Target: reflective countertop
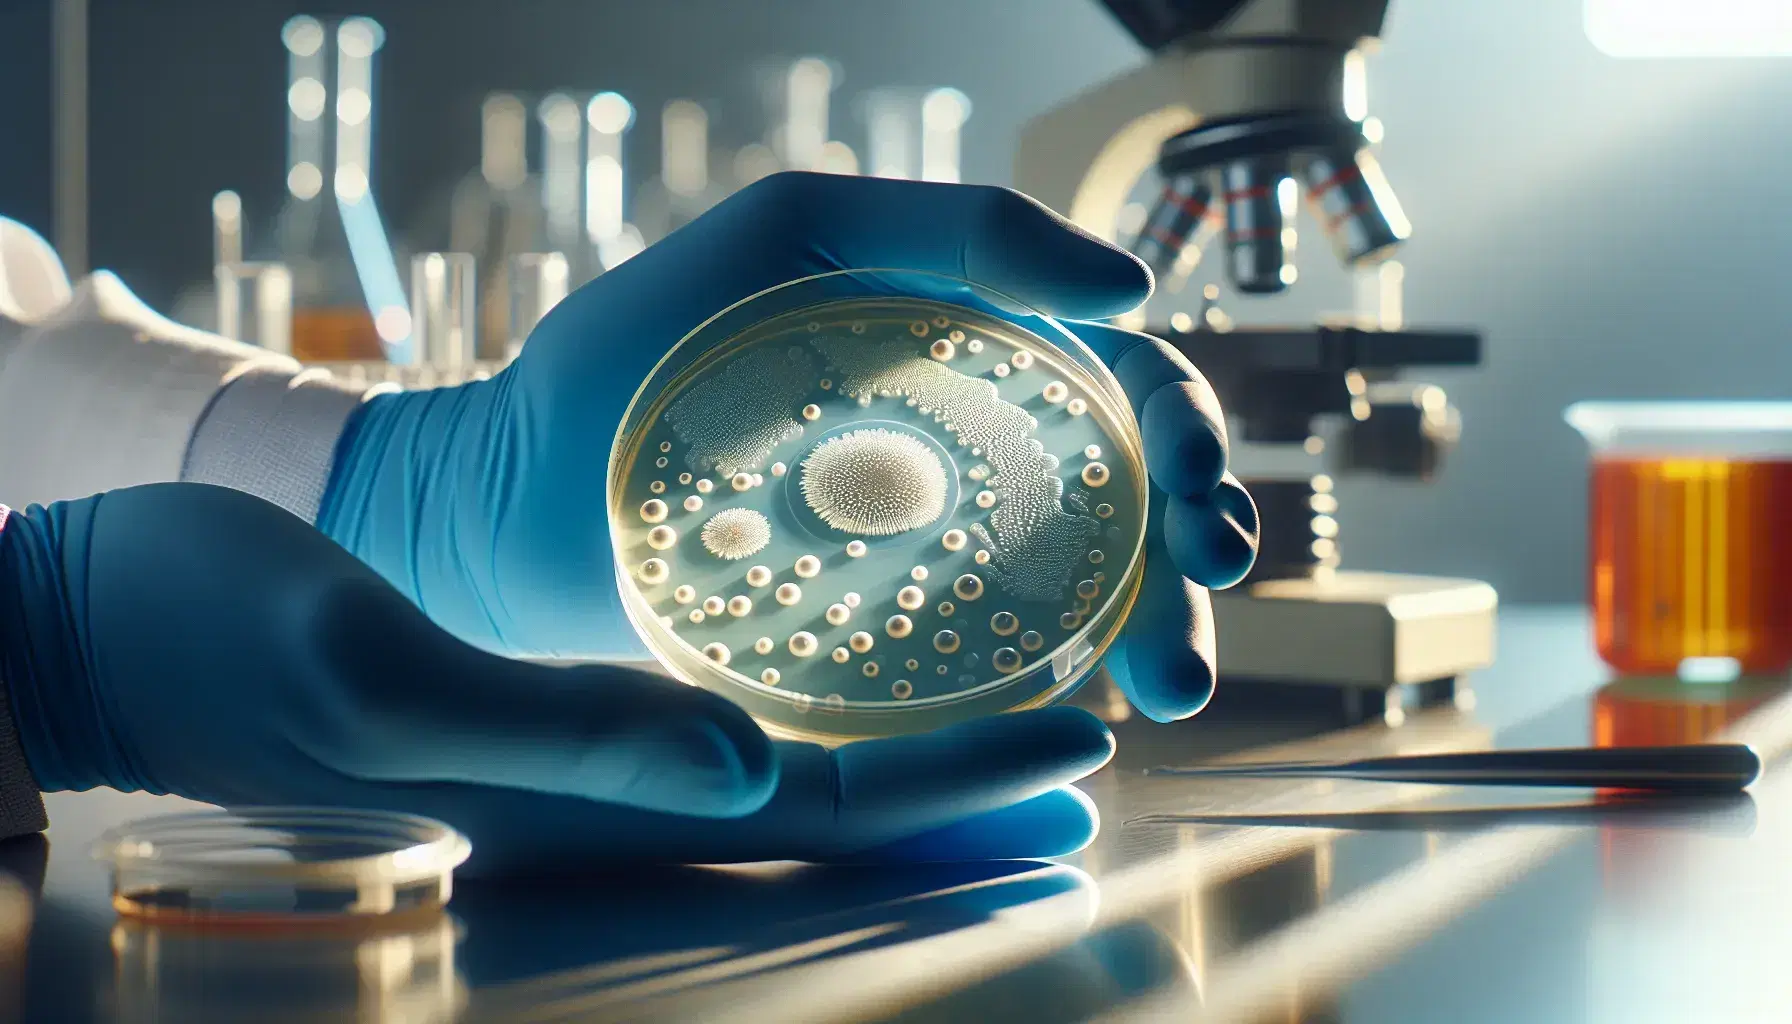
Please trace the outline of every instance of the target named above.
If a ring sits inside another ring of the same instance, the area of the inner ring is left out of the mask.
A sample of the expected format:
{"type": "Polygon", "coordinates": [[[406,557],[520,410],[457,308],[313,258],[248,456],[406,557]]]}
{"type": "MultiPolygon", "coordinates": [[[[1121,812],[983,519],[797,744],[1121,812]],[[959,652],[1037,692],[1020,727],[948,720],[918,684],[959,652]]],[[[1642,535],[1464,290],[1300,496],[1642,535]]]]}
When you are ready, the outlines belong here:
{"type": "MultiPolygon", "coordinates": [[[[1626,800],[1592,793],[1281,780],[1146,778],[1142,767],[1226,756],[1317,758],[1484,747],[1693,742],[1722,734],[1752,743],[1771,760],[1792,744],[1792,701],[1782,680],[1719,685],[1609,679],[1592,654],[1584,615],[1570,608],[1503,611],[1497,665],[1475,676],[1473,705],[1411,714],[1404,723],[1325,732],[1316,721],[1255,722],[1205,716],[1174,726],[1118,720],[1116,762],[1083,784],[1102,812],[1102,834],[1087,852],[1061,861],[840,870],[791,865],[677,869],[459,886],[448,915],[398,931],[350,938],[270,933],[229,938],[119,924],[87,843],[114,823],[189,806],[175,799],[102,792],[51,797],[49,838],[1,844],[0,903],[0,1020],[162,1020],[555,1021],[560,1020],[903,1021],[1574,1022],[1732,1022],[1792,1020],[1792,973],[1780,965],[1792,920],[1792,773],[1772,767],[1749,796],[1711,801],[1626,800]],[[1166,824],[1128,822],[1169,812],[1180,819],[1166,824]]],[[[1106,707],[1098,687],[1083,700],[1106,707]]]]}

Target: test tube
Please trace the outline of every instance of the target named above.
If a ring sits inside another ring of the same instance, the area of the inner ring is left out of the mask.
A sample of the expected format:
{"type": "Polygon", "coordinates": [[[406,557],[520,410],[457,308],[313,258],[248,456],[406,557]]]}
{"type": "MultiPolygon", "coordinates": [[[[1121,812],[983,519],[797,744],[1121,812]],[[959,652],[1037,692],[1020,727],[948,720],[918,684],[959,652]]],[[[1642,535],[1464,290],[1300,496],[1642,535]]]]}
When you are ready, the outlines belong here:
{"type": "Polygon", "coordinates": [[[243,260],[242,203],[237,192],[226,190],[215,194],[212,204],[214,231],[214,266],[238,263],[243,260]]]}
{"type": "Polygon", "coordinates": [[[291,355],[292,349],[293,284],[289,269],[281,262],[220,262],[215,268],[217,332],[224,337],[255,345],[276,353],[291,355]]]}
{"type": "Polygon", "coordinates": [[[411,283],[411,364],[447,373],[469,370],[476,358],[475,279],[475,257],[466,253],[424,253],[413,257],[411,283]]]}
{"type": "Polygon", "coordinates": [[[527,133],[527,112],[521,99],[511,93],[493,93],[486,98],[481,109],[481,176],[494,190],[503,191],[517,188],[525,182],[527,175],[526,145],[527,133]]]}
{"type": "Polygon", "coordinates": [[[962,128],[971,111],[969,99],[957,89],[940,88],[929,92],[923,100],[921,110],[922,133],[921,140],[922,180],[955,183],[961,181],[960,139],[962,128]]]}
{"type": "Polygon", "coordinates": [[[829,140],[829,100],[834,84],[833,70],[825,60],[815,57],[806,57],[793,63],[786,74],[785,117],[782,136],[785,167],[798,170],[823,170],[826,157],[825,148],[829,140]]]}
{"type": "Polygon", "coordinates": [[[892,90],[880,90],[867,97],[866,114],[868,129],[868,157],[869,173],[877,177],[903,179],[915,178],[913,143],[917,134],[916,119],[916,106],[911,98],[892,90]]]}
{"type": "Polygon", "coordinates": [[[543,129],[543,148],[542,199],[546,217],[549,244],[559,251],[572,252],[580,245],[581,167],[582,120],[578,103],[569,95],[558,93],[543,98],[536,112],[543,129]]]}
{"type": "Polygon", "coordinates": [[[667,103],[662,112],[662,181],[671,193],[685,197],[699,197],[709,186],[708,114],[702,106],[694,101],[680,99],[667,103]]]}
{"type": "Polygon", "coordinates": [[[325,133],[322,119],[327,110],[328,90],[326,84],[326,31],[316,18],[301,15],[290,19],[283,28],[282,37],[289,54],[287,173],[286,182],[289,193],[300,201],[315,199],[322,191],[325,156],[325,133]]]}
{"type": "Polygon", "coordinates": [[[558,252],[517,254],[511,258],[509,268],[510,294],[510,311],[506,358],[513,361],[520,352],[529,334],[542,317],[569,293],[570,268],[564,255],[558,252]]]}

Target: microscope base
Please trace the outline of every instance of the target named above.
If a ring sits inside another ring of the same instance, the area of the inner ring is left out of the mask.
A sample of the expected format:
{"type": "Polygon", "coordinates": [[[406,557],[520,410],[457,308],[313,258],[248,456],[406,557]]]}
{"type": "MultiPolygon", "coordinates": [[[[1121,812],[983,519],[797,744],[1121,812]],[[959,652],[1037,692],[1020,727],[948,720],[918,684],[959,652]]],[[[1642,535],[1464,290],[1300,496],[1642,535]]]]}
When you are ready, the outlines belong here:
{"type": "Polygon", "coordinates": [[[1407,710],[1452,702],[1465,708],[1473,699],[1462,677],[1493,662],[1497,596],[1491,586],[1477,581],[1383,573],[1335,572],[1308,579],[1266,581],[1212,594],[1221,674],[1211,713],[1263,709],[1328,709],[1346,725],[1378,717],[1397,725],[1407,710]]]}

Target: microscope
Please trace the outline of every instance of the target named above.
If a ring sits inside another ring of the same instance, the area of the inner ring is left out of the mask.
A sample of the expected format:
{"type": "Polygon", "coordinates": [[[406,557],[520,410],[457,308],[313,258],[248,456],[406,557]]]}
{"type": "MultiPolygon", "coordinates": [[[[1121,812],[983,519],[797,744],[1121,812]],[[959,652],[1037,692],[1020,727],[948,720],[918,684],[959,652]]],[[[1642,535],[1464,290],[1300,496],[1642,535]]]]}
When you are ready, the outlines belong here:
{"type": "MultiPolygon", "coordinates": [[[[1262,532],[1259,561],[1243,584],[1212,595],[1222,675],[1215,708],[1308,706],[1352,723],[1376,717],[1398,725],[1412,707],[1473,702],[1464,677],[1492,662],[1497,596],[1480,581],[1340,569],[1334,473],[1367,473],[1430,480],[1460,433],[1459,417],[1440,388],[1399,379],[1407,367],[1473,366],[1480,360],[1480,336],[1466,330],[1414,330],[1386,322],[1338,322],[1267,328],[1234,327],[1214,304],[1219,290],[1209,286],[1200,316],[1141,326],[1180,350],[1208,376],[1229,413],[1237,473],[1258,503],[1262,532]]],[[[1404,241],[1411,229],[1372,152],[1372,135],[1350,93],[1361,78],[1361,48],[1379,38],[1389,0],[1102,0],[1104,6],[1151,55],[1145,64],[1080,95],[1024,125],[1015,164],[1014,185],[1100,238],[1126,245],[1162,279],[1189,266],[1211,240],[1223,247],[1224,279],[1242,297],[1277,295],[1293,285],[1296,201],[1302,192],[1340,259],[1349,268],[1376,268],[1404,241]],[[1147,174],[1163,183],[1134,237],[1122,237],[1121,214],[1147,174]]]]}

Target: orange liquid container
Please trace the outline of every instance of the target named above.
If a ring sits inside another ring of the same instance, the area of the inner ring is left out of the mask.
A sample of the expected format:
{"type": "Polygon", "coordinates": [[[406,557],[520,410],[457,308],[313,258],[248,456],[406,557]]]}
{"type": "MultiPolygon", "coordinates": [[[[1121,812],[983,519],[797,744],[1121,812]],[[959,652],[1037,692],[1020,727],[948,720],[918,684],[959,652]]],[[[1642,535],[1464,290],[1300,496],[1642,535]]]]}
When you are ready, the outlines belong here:
{"type": "Polygon", "coordinates": [[[1691,662],[1720,661],[1740,673],[1772,673],[1792,667],[1792,532],[1785,528],[1792,514],[1792,403],[1587,403],[1571,407],[1567,418],[1593,445],[1589,515],[1589,593],[1598,653],[1612,668],[1627,674],[1676,674],[1691,662]]]}
{"type": "Polygon", "coordinates": [[[335,362],[385,359],[385,351],[375,326],[372,314],[364,307],[294,309],[291,343],[293,357],[303,362],[335,362]]]}

